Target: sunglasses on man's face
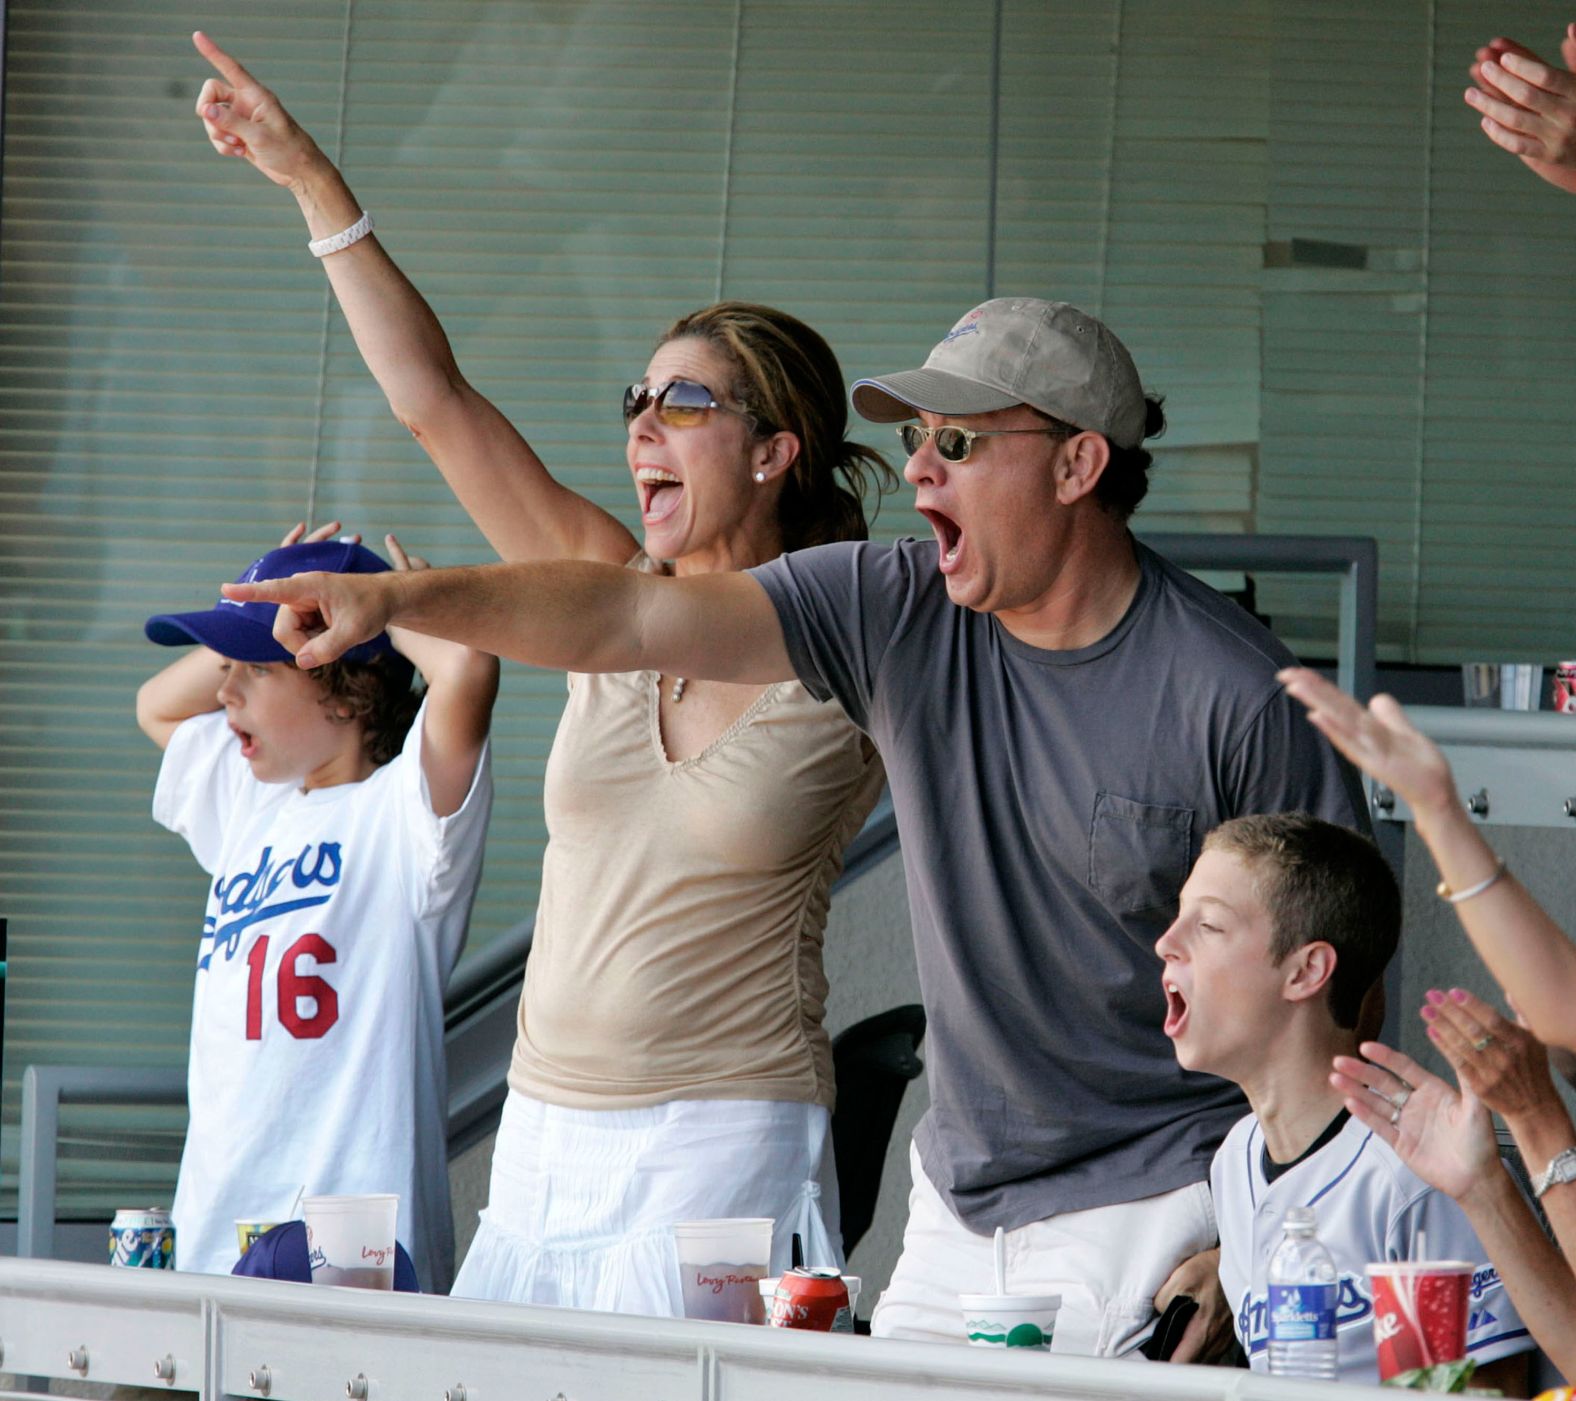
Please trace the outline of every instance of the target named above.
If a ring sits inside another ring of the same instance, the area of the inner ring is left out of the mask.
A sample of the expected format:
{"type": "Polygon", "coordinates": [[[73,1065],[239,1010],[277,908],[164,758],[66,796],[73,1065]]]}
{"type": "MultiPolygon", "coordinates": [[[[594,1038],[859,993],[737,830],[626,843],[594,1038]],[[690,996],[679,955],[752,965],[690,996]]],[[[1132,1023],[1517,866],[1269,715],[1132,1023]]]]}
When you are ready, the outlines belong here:
{"type": "Polygon", "coordinates": [[[933,441],[938,455],[947,462],[956,464],[968,461],[975,438],[1019,434],[1038,434],[1065,438],[1080,431],[1070,425],[1053,427],[1010,430],[973,430],[954,425],[931,427],[910,423],[898,426],[896,430],[909,457],[917,454],[927,441],[933,441]]]}
{"type": "Polygon", "coordinates": [[[714,409],[748,416],[719,402],[705,385],[687,379],[674,379],[657,391],[642,383],[636,383],[625,388],[623,404],[623,416],[626,427],[654,404],[659,422],[668,427],[681,428],[699,426],[714,409]]]}

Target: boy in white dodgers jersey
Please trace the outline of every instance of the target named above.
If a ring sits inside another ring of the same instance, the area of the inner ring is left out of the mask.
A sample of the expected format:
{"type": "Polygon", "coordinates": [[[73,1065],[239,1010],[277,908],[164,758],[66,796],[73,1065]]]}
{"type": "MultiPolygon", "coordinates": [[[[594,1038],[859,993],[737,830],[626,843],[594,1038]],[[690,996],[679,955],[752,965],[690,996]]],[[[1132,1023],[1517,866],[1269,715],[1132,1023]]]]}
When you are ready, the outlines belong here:
{"type": "MultiPolygon", "coordinates": [[[[1179,916],[1157,943],[1167,1000],[1166,1030],[1182,1067],[1217,1074],[1241,1086],[1253,1111],[1233,1127],[1214,1157],[1210,1178],[1221,1242],[1220,1277],[1241,1345],[1255,1370],[1267,1370],[1267,1271],[1288,1207],[1311,1206],[1339,1274],[1337,1322],[1340,1381],[1378,1383],[1367,1263],[1410,1258],[1424,1233],[1429,1258],[1484,1261],[1482,1249],[1460,1206],[1406,1168],[1388,1144],[1347,1112],[1329,1077],[1333,1056],[1356,1054],[1358,1009],[1394,953],[1400,931],[1400,896],[1393,876],[1374,843],[1356,833],[1301,813],[1235,818],[1211,831],[1181,893],[1179,916]]],[[[1525,1396],[1526,1351],[1534,1346],[1490,1264],[1482,1264],[1473,1281],[1467,1346],[1482,1384],[1525,1396]]]]}
{"type": "MultiPolygon", "coordinates": [[[[498,681],[497,659],[456,644],[397,630],[373,639],[337,668],[304,673],[271,635],[275,606],[221,602],[208,611],[150,618],[145,632],[157,644],[203,644],[143,684],[136,701],[139,726],[165,751],[152,806],[156,820],[183,836],[212,879],[197,962],[188,1082],[190,1119],[174,1205],[181,1268],[228,1273],[237,1258],[234,1219],[284,1210],[297,1184],[314,1193],[399,1192],[397,1237],[410,1250],[423,1290],[446,1292],[454,1264],[447,1172],[443,994],[466,935],[492,800],[487,734],[498,681]],[[428,684],[424,698],[412,693],[412,663],[428,684]]],[[[329,541],[337,522],[301,541],[302,526],[243,573],[243,579],[284,577],[299,571],[380,572],[389,565],[353,540],[329,541]]],[[[412,567],[392,535],[387,544],[402,568],[412,567]]]]}

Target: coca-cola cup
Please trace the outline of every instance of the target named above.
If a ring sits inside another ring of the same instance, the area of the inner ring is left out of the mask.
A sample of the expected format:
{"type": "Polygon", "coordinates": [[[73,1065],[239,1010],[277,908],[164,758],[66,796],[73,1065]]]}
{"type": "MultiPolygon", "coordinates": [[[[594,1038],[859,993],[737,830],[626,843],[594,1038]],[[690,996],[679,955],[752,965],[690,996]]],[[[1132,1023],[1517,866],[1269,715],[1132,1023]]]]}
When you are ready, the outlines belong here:
{"type": "Polygon", "coordinates": [[[1367,1268],[1373,1301],[1373,1317],[1380,1383],[1404,1372],[1462,1360],[1466,1354],[1469,1292],[1476,1265],[1463,1261],[1407,1261],[1369,1264],[1367,1268]]]}

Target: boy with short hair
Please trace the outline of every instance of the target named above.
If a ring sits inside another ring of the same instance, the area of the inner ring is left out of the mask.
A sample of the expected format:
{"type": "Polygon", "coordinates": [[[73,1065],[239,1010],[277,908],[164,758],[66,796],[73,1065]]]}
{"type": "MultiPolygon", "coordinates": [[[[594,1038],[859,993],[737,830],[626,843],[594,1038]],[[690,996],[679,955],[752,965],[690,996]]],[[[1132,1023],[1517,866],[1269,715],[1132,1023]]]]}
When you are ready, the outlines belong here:
{"type": "MultiPolygon", "coordinates": [[[[1182,891],[1179,916],[1157,943],[1167,1001],[1166,1030],[1182,1067],[1228,1078],[1243,1089],[1253,1111],[1233,1127],[1213,1160],[1211,1182],[1221,1241],[1220,1276],[1241,1345],[1256,1370],[1267,1370],[1266,1273],[1289,1206],[1312,1206],[1338,1272],[1339,1380],[1377,1383],[1368,1263],[1410,1258],[1425,1233],[1429,1257],[1483,1261],[1481,1246],[1458,1205],[1411,1172],[1382,1139],[1348,1114],[1329,1076],[1334,1055],[1356,1055],[1358,1011],[1396,949],[1400,923],[1400,891],[1378,848],[1364,836],[1302,813],[1234,818],[1211,831],[1182,891]]],[[[1526,1351],[1533,1345],[1489,1263],[1474,1277],[1467,1346],[1484,1383],[1523,1396],[1526,1351]]]]}
{"type": "MultiPolygon", "coordinates": [[[[399,1192],[398,1238],[410,1251],[423,1289],[446,1292],[453,1272],[453,1244],[447,1173],[443,994],[466,937],[492,798],[487,736],[498,679],[498,659],[453,643],[396,630],[377,637],[332,667],[304,673],[272,635],[275,605],[221,601],[210,610],[148,619],[146,634],[160,645],[203,644],[147,681],[137,693],[138,724],[164,752],[152,808],[156,820],[183,836],[212,878],[197,961],[188,1079],[190,1119],[174,1204],[179,1267],[228,1273],[238,1256],[234,1219],[283,1213],[301,1184],[312,1194],[399,1192]],[[428,685],[424,697],[411,692],[413,663],[428,685]]],[[[389,565],[353,540],[327,540],[337,522],[300,543],[301,526],[244,572],[242,579],[279,578],[301,571],[380,572],[389,565]]],[[[387,543],[402,567],[412,567],[391,535],[387,543]]]]}

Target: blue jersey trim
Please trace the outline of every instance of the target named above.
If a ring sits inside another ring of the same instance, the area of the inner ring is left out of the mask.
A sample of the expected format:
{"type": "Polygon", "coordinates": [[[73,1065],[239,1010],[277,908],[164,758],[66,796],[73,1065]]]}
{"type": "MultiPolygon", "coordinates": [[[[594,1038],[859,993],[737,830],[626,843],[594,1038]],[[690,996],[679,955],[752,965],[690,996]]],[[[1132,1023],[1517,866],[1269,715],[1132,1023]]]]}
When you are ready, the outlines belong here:
{"type": "Polygon", "coordinates": [[[1491,1345],[1520,1338],[1531,1338],[1530,1331],[1524,1328],[1506,1332],[1484,1339],[1469,1344],[1467,1350],[1470,1353],[1491,1345]]]}
{"type": "Polygon", "coordinates": [[[1310,1208],[1332,1190],[1349,1174],[1360,1158],[1373,1138],[1373,1133],[1371,1129],[1364,1137],[1349,1163],[1328,1183],[1315,1194],[1306,1204],[1310,1208]]]}

